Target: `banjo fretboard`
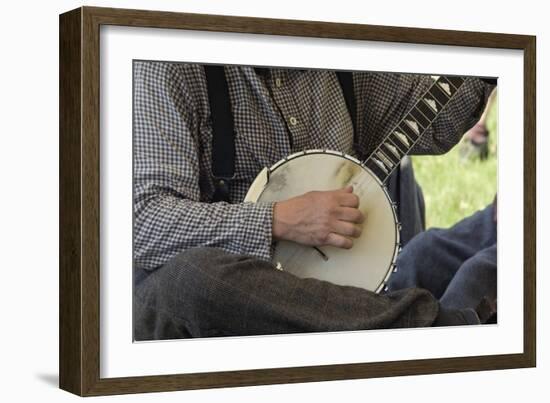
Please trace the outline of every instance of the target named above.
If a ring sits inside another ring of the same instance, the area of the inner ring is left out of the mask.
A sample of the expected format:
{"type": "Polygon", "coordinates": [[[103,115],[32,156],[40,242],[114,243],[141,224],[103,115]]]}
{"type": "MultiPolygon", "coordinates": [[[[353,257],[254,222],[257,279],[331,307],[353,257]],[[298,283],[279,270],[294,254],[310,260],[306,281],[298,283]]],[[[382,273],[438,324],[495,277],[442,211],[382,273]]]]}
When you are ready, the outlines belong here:
{"type": "Polygon", "coordinates": [[[464,77],[432,76],[434,80],[431,86],[403,118],[364,162],[367,167],[377,175],[380,180],[384,183],[398,166],[401,160],[416,144],[464,82],[464,77]]]}

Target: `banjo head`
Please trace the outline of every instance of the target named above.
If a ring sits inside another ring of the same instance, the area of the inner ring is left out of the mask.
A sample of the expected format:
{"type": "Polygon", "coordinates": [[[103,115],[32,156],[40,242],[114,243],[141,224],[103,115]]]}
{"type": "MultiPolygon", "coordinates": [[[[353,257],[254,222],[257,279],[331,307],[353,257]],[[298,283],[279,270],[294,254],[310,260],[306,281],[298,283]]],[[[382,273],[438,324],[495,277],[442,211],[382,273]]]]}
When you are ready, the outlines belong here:
{"type": "Polygon", "coordinates": [[[302,278],[311,277],[341,285],[355,286],[378,292],[382,290],[389,276],[393,270],[399,244],[399,232],[395,208],[385,188],[378,178],[366,167],[353,157],[340,153],[323,150],[312,150],[291,155],[260,174],[249,190],[245,201],[282,201],[312,191],[320,191],[335,190],[351,185],[360,200],[359,208],[366,218],[363,227],[362,235],[354,240],[354,246],[349,250],[328,246],[314,248],[287,241],[278,241],[275,247],[273,262],[280,268],[302,278]]]}

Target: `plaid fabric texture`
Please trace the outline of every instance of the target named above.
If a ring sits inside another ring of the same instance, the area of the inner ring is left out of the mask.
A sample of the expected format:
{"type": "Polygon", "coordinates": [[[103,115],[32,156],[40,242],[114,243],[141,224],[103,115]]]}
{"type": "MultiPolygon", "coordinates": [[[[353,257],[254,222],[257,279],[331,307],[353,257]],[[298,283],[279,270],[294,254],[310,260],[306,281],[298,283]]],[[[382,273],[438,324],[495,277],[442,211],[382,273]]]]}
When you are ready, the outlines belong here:
{"type": "MultiPolygon", "coordinates": [[[[356,137],[336,74],[325,70],[270,69],[236,66],[225,66],[235,125],[236,171],[230,194],[231,204],[223,202],[210,203],[214,192],[211,176],[211,146],[212,132],[209,103],[204,70],[200,64],[135,61],[134,69],[134,262],[137,267],[149,270],[160,266],[181,251],[194,247],[218,247],[229,252],[250,255],[263,260],[271,258],[272,203],[242,203],[251,183],[262,168],[268,167],[291,153],[312,148],[328,148],[365,158],[389,132],[431,84],[430,76],[381,73],[353,73],[358,121],[356,137]]],[[[415,148],[413,153],[436,154],[445,152],[458,142],[462,134],[477,121],[491,88],[480,80],[471,77],[461,88],[415,148]]]]}

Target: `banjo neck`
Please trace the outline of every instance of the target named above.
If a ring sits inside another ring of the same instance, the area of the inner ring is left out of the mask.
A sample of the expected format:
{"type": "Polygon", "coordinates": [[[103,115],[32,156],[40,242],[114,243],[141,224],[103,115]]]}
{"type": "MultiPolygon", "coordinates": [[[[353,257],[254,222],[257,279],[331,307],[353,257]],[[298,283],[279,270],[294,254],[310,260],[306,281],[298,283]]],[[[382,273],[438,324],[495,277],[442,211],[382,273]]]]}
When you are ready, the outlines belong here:
{"type": "Polygon", "coordinates": [[[462,77],[452,76],[431,76],[434,80],[431,86],[393,129],[363,163],[384,183],[398,166],[402,158],[407,155],[417,143],[465,81],[462,77]]]}

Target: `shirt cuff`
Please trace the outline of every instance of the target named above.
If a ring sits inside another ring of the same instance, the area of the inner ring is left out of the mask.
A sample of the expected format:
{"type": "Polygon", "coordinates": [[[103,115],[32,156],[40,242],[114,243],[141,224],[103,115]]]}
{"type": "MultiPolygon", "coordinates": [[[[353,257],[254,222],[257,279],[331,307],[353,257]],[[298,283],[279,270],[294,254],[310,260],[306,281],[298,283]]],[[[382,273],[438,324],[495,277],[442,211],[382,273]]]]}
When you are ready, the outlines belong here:
{"type": "Polygon", "coordinates": [[[273,214],[273,210],[275,202],[246,202],[243,204],[248,205],[249,214],[247,214],[246,225],[244,225],[256,234],[250,237],[247,237],[249,242],[245,249],[246,254],[250,255],[265,261],[271,261],[273,254],[273,238],[272,234],[273,214]]]}

